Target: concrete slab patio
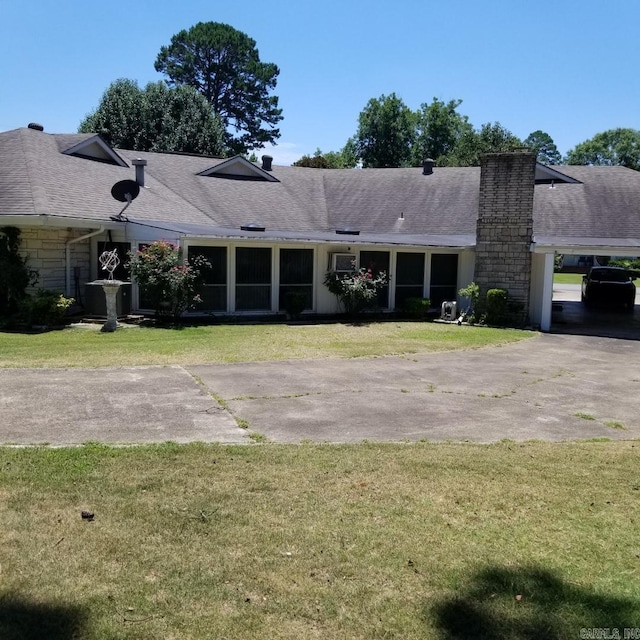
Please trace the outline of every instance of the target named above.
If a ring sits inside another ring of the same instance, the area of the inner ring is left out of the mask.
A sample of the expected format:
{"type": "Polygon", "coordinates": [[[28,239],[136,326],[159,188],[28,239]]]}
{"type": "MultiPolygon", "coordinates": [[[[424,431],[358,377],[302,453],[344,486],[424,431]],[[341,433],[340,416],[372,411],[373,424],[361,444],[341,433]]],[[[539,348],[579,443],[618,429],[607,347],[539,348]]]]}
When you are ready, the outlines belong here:
{"type": "Polygon", "coordinates": [[[0,443],[31,444],[44,442],[57,445],[97,441],[109,443],[145,443],[169,440],[232,443],[250,443],[250,433],[261,434],[273,443],[330,442],[445,440],[496,441],[504,438],[558,440],[594,438],[628,439],[640,437],[640,341],[577,335],[541,334],[517,344],[469,351],[362,359],[331,359],[221,365],[50,370],[42,369],[0,370],[0,443]]]}

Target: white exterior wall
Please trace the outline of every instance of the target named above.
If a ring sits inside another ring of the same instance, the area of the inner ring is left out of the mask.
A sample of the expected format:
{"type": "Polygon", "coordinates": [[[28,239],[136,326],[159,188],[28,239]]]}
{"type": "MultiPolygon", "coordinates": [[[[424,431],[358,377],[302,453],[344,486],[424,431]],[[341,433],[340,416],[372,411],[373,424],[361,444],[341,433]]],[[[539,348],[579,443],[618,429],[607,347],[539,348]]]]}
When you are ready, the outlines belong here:
{"type": "Polygon", "coordinates": [[[467,286],[474,280],[475,260],[475,251],[468,249],[470,250],[465,250],[460,253],[458,267],[458,290],[467,286]]]}
{"type": "MultiPolygon", "coordinates": [[[[41,288],[66,292],[66,248],[67,242],[86,234],[89,230],[83,229],[40,227],[21,227],[21,239],[20,253],[28,259],[27,266],[38,271],[40,276],[33,290],[41,288]]],[[[84,293],[84,285],[90,279],[91,249],[91,238],[70,245],[70,263],[72,275],[74,267],[80,267],[80,273],[81,293],[84,293]]],[[[72,289],[71,293],[72,297],[76,293],[72,289]]]]}
{"type": "Polygon", "coordinates": [[[532,258],[529,315],[529,319],[532,326],[538,328],[543,331],[549,331],[551,327],[551,320],[553,289],[553,278],[555,253],[551,252],[547,253],[533,253],[532,258]]]}

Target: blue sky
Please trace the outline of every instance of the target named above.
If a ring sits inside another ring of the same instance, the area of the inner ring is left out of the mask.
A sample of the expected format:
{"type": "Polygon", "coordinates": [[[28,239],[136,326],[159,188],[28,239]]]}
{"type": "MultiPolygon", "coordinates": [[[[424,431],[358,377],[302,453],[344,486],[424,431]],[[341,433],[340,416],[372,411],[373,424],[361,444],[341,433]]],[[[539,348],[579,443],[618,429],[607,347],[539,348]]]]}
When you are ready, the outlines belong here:
{"type": "Polygon", "coordinates": [[[618,127],[640,128],[639,36],[640,0],[442,0],[438,3],[427,0],[271,0],[234,2],[213,0],[30,0],[0,0],[1,81],[0,130],[14,129],[35,120],[54,133],[75,131],[83,117],[97,106],[103,92],[112,81],[125,76],[142,84],[163,79],[153,68],[160,47],[169,43],[172,35],[201,21],[226,22],[255,39],[263,61],[276,63],[281,70],[275,94],[279,96],[284,118],[278,145],[270,151],[276,164],[287,164],[318,148],[337,151],[356,130],[358,115],[370,98],[395,92],[413,109],[434,98],[464,100],[458,111],[467,115],[474,126],[497,121],[521,138],[540,128],[550,134],[562,153],[603,130],[618,127]]]}

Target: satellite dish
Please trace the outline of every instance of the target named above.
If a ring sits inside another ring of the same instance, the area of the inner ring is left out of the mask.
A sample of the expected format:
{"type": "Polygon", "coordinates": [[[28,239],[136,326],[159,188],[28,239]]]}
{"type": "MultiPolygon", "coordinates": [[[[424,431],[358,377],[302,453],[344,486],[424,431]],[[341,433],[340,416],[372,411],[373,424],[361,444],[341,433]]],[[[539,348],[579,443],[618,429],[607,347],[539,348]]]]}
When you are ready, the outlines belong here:
{"type": "Polygon", "coordinates": [[[129,203],[139,195],[140,187],[134,180],[122,180],[113,185],[111,190],[111,194],[116,200],[129,203]]]}

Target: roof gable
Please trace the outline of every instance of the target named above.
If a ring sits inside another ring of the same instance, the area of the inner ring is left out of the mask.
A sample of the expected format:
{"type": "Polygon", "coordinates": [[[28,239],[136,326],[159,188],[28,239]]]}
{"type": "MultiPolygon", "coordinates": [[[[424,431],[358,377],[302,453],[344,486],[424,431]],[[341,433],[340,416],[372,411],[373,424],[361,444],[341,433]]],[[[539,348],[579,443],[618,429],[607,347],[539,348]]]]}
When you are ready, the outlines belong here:
{"type": "Polygon", "coordinates": [[[241,156],[235,156],[223,162],[201,172],[197,175],[227,179],[273,182],[280,182],[272,174],[258,167],[241,156]]]}
{"type": "Polygon", "coordinates": [[[98,134],[81,141],[62,151],[66,155],[78,157],[123,167],[128,167],[128,165],[98,134]]]}
{"type": "Polygon", "coordinates": [[[536,162],[535,177],[535,184],[547,184],[562,183],[579,184],[580,181],[564,174],[553,168],[536,162]]]}

